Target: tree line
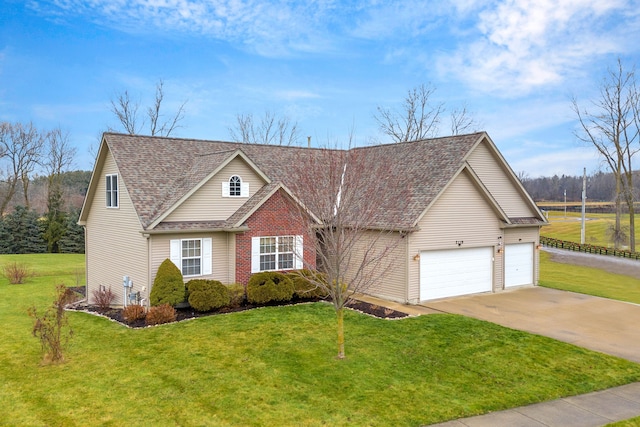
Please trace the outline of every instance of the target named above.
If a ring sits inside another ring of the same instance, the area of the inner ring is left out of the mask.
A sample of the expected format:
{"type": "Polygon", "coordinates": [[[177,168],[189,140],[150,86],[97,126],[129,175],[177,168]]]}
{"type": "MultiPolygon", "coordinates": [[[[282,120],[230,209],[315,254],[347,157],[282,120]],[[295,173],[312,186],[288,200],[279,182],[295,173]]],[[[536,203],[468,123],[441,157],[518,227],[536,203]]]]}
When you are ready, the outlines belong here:
{"type": "MultiPolygon", "coordinates": [[[[544,201],[557,202],[564,202],[565,190],[566,192],[566,202],[579,202],[582,198],[583,176],[569,176],[565,175],[559,176],[531,178],[521,173],[520,180],[527,191],[536,202],[544,201]]],[[[613,203],[616,197],[616,180],[614,174],[600,171],[587,176],[587,184],[586,195],[588,201],[607,202],[613,203]]],[[[640,185],[640,173],[634,173],[634,186],[640,185]]]]}
{"type": "Polygon", "coordinates": [[[84,194],[88,185],[90,173],[69,171],[77,150],[69,144],[69,135],[58,128],[51,130],[39,130],[33,123],[9,122],[0,122],[0,253],[84,252],[84,231],[76,224],[84,194]]]}

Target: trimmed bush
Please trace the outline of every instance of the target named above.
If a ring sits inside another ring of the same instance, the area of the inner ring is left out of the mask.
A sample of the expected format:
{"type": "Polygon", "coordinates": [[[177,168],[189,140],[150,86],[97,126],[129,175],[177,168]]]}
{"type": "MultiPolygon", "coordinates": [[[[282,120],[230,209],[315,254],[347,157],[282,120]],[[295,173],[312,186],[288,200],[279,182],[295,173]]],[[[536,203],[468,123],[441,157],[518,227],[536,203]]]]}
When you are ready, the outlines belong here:
{"type": "Polygon", "coordinates": [[[233,284],[227,285],[230,293],[230,301],[229,306],[235,308],[242,306],[246,299],[246,293],[245,286],[239,283],[235,283],[233,284]]]}
{"type": "Polygon", "coordinates": [[[223,307],[229,305],[231,298],[229,289],[219,281],[213,280],[194,279],[186,283],[189,304],[196,310],[203,312],[223,307]]]}
{"type": "Polygon", "coordinates": [[[154,325],[168,323],[176,321],[177,316],[175,308],[167,304],[164,304],[152,307],[151,307],[145,318],[146,325],[154,325]]]}
{"type": "Polygon", "coordinates": [[[185,301],[186,291],[181,271],[178,268],[170,259],[165,259],[159,267],[154,280],[150,295],[150,302],[152,306],[158,306],[164,304],[174,306],[179,303],[185,301]]]}
{"type": "Polygon", "coordinates": [[[127,324],[131,324],[137,320],[144,319],[146,314],[143,306],[134,304],[135,305],[129,305],[124,308],[122,313],[123,319],[127,324]]]}
{"type": "Polygon", "coordinates": [[[294,286],[292,280],[283,273],[275,272],[262,272],[251,275],[247,287],[247,298],[250,303],[263,304],[272,301],[288,301],[292,299],[294,291],[294,286]]]}
{"type": "Polygon", "coordinates": [[[317,286],[308,279],[311,278],[317,281],[324,281],[324,275],[319,272],[305,269],[300,271],[291,272],[287,274],[293,282],[294,286],[294,294],[299,298],[323,298],[328,295],[325,289],[317,286]]]}

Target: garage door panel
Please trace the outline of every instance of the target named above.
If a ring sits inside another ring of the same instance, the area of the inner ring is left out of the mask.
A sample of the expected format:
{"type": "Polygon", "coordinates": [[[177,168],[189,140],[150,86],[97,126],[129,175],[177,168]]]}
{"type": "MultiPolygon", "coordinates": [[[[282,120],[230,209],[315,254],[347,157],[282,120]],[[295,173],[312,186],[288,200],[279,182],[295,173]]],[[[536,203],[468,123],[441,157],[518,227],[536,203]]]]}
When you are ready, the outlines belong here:
{"type": "Polygon", "coordinates": [[[534,263],[533,259],[534,255],[533,247],[533,243],[520,243],[516,244],[510,244],[505,246],[505,287],[529,285],[533,284],[533,271],[534,263]]]}
{"type": "Polygon", "coordinates": [[[492,252],[492,248],[486,248],[478,248],[422,252],[420,260],[420,300],[427,300],[483,292],[492,291],[492,252]]]}

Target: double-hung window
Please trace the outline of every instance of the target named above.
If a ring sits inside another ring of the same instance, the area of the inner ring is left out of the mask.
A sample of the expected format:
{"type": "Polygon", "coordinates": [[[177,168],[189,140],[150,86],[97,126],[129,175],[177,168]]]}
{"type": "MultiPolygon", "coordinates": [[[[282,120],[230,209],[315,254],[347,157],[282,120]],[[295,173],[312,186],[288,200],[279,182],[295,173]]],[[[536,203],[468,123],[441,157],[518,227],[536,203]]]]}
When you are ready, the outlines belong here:
{"type": "Polygon", "coordinates": [[[117,208],[119,200],[118,197],[118,174],[111,174],[106,176],[106,206],[110,208],[117,208]]]}
{"type": "Polygon", "coordinates": [[[302,257],[303,245],[302,236],[291,236],[279,236],[257,237],[252,238],[252,272],[289,270],[302,268],[302,257]]]}
{"type": "Polygon", "coordinates": [[[200,239],[195,239],[191,240],[181,240],[181,268],[183,276],[192,276],[201,275],[202,257],[202,250],[201,246],[202,242],[200,239]]]}
{"type": "Polygon", "coordinates": [[[203,238],[201,239],[182,239],[171,240],[170,245],[170,258],[181,271],[183,276],[187,277],[192,276],[198,276],[211,274],[211,256],[212,238],[203,238]]]}

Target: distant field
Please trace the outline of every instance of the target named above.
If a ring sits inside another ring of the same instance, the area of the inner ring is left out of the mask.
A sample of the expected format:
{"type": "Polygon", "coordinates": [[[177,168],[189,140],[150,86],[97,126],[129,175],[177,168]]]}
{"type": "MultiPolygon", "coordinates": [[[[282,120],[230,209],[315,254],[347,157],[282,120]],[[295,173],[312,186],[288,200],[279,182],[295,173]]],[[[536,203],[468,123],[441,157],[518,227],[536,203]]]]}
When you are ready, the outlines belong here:
{"type": "MultiPolygon", "coordinates": [[[[566,217],[563,211],[555,210],[547,210],[548,218],[550,225],[546,226],[541,229],[541,235],[548,237],[575,242],[580,242],[581,234],[581,214],[577,213],[567,212],[566,217]]],[[[586,231],[585,238],[585,243],[613,247],[613,243],[610,237],[610,232],[615,222],[615,214],[599,214],[589,213],[587,208],[585,227],[586,231]]],[[[640,215],[636,215],[636,241],[640,243],[640,215]]],[[[624,229],[628,234],[629,215],[623,215],[621,220],[624,229]]]]}

